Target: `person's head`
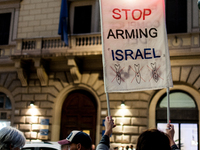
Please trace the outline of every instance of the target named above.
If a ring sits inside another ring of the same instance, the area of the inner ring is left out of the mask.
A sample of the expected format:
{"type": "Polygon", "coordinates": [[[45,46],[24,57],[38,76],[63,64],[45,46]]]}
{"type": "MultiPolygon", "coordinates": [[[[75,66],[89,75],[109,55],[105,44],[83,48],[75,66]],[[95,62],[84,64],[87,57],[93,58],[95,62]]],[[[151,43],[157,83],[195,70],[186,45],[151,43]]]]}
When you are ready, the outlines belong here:
{"type": "Polygon", "coordinates": [[[144,131],[139,137],[137,143],[136,150],[161,150],[159,149],[166,150],[171,150],[170,143],[168,136],[163,132],[156,129],[151,129],[144,131]]]}
{"type": "Polygon", "coordinates": [[[92,144],[92,150],[95,150],[95,146],[96,145],[92,144]]]}
{"type": "Polygon", "coordinates": [[[5,127],[0,130],[0,150],[18,150],[22,148],[25,144],[26,140],[22,132],[12,127],[5,127]]]}
{"type": "Polygon", "coordinates": [[[66,139],[59,141],[57,142],[61,145],[68,145],[68,150],[90,150],[92,145],[92,143],[91,139],[89,135],[83,132],[79,131],[72,131],[66,139]]]}
{"type": "Polygon", "coordinates": [[[133,149],[133,145],[131,145],[130,148],[133,149]]]}

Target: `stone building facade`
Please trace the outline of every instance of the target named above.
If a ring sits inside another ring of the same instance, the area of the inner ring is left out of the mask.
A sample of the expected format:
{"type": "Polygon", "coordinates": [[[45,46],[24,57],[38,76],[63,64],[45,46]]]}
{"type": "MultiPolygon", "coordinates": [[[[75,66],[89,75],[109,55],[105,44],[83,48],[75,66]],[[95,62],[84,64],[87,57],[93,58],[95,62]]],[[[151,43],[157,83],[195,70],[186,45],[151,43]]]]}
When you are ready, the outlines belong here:
{"type": "MultiPolygon", "coordinates": [[[[70,93],[74,91],[85,91],[90,93],[95,100],[96,106],[95,138],[94,145],[99,143],[104,126],[102,122],[107,115],[107,106],[102,71],[102,50],[100,30],[99,4],[98,0],[86,0],[82,1],[74,0],[69,0],[70,29],[71,33],[69,37],[71,45],[67,46],[60,40],[58,33],[58,28],[61,0],[0,0],[0,14],[10,13],[10,26],[8,43],[0,46],[0,94],[3,93],[10,99],[12,105],[12,109],[0,108],[0,112],[2,116],[6,113],[6,118],[1,117],[1,120],[9,120],[12,126],[15,126],[23,132],[28,140],[33,140],[40,139],[40,125],[41,119],[49,119],[49,132],[47,140],[55,141],[60,140],[63,105],[70,93]],[[73,34],[75,29],[74,20],[76,9],[82,6],[91,6],[91,22],[90,33],[82,34],[73,34]],[[28,106],[33,100],[35,107],[28,106]]],[[[200,33],[199,35],[200,14],[195,1],[187,0],[187,33],[180,33],[168,34],[168,41],[170,53],[171,65],[174,87],[169,90],[173,91],[181,91],[190,95],[193,99],[199,111],[200,108],[200,33]]],[[[111,114],[117,126],[113,130],[113,134],[111,140],[113,147],[116,146],[136,144],[137,138],[141,132],[149,128],[156,127],[156,114],[157,106],[162,96],[166,93],[166,89],[125,93],[109,93],[111,114]],[[126,106],[122,109],[120,105],[123,100],[126,106]]],[[[200,115],[198,110],[198,116],[200,115]]]]}

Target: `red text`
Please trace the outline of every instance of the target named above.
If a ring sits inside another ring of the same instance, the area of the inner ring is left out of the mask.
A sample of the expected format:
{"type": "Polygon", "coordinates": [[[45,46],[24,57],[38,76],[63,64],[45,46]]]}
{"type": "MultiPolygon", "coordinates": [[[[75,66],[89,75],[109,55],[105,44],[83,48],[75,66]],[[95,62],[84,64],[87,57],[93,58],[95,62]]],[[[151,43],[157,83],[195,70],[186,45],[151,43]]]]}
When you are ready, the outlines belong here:
{"type": "Polygon", "coordinates": [[[136,9],[133,10],[129,9],[121,9],[121,10],[117,8],[114,8],[112,12],[113,12],[112,18],[113,17],[115,19],[122,19],[122,15],[124,12],[125,16],[125,20],[129,20],[127,19],[131,16],[133,20],[140,20],[142,18],[144,21],[146,17],[150,15],[151,15],[151,9],[142,9],[144,10],[136,9]]]}

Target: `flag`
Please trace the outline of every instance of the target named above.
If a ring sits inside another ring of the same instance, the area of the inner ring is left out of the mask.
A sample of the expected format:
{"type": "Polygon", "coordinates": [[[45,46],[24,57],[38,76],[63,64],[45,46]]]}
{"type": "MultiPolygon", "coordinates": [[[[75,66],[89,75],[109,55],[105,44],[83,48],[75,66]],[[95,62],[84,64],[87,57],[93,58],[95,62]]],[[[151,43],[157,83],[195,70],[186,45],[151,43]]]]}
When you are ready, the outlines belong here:
{"type": "Polygon", "coordinates": [[[64,41],[67,46],[68,46],[68,11],[67,0],[62,0],[61,6],[60,15],[59,25],[58,34],[61,35],[61,39],[64,41]]]}
{"type": "Polygon", "coordinates": [[[105,92],[126,92],[159,89],[173,86],[170,61],[169,55],[168,42],[165,24],[165,0],[101,0],[101,22],[102,44],[103,55],[102,53],[104,76],[104,80],[105,92]]]}

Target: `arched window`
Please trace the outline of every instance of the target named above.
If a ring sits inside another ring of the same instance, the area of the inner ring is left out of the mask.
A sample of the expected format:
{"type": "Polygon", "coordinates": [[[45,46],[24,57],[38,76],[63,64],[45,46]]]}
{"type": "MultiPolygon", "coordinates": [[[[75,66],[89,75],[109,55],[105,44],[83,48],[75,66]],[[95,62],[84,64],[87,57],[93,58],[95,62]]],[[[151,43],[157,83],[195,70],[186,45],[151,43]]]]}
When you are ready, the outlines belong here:
{"type": "MultiPolygon", "coordinates": [[[[179,145],[180,149],[184,149],[197,150],[198,148],[198,109],[196,104],[192,96],[191,96],[187,93],[183,91],[172,91],[170,94],[170,117],[171,123],[175,125],[175,139],[177,144],[179,145]]],[[[167,122],[167,97],[165,93],[160,99],[157,104],[156,111],[156,120],[157,128],[161,130],[165,131],[167,122]]]]}
{"type": "MultiPolygon", "coordinates": [[[[185,93],[178,91],[176,92],[172,92],[170,95],[170,108],[196,108],[196,105],[192,97],[189,95],[185,93]]],[[[167,97],[165,94],[163,98],[162,97],[159,103],[159,106],[157,107],[162,108],[167,108],[167,97]]]]}
{"type": "Polygon", "coordinates": [[[5,94],[1,92],[0,93],[0,129],[7,126],[10,126],[11,122],[11,121],[12,105],[10,100],[8,96],[5,94]]]}
{"type": "Polygon", "coordinates": [[[3,93],[0,92],[0,109],[12,109],[11,101],[10,100],[8,96],[7,98],[7,95],[3,93]]]}

